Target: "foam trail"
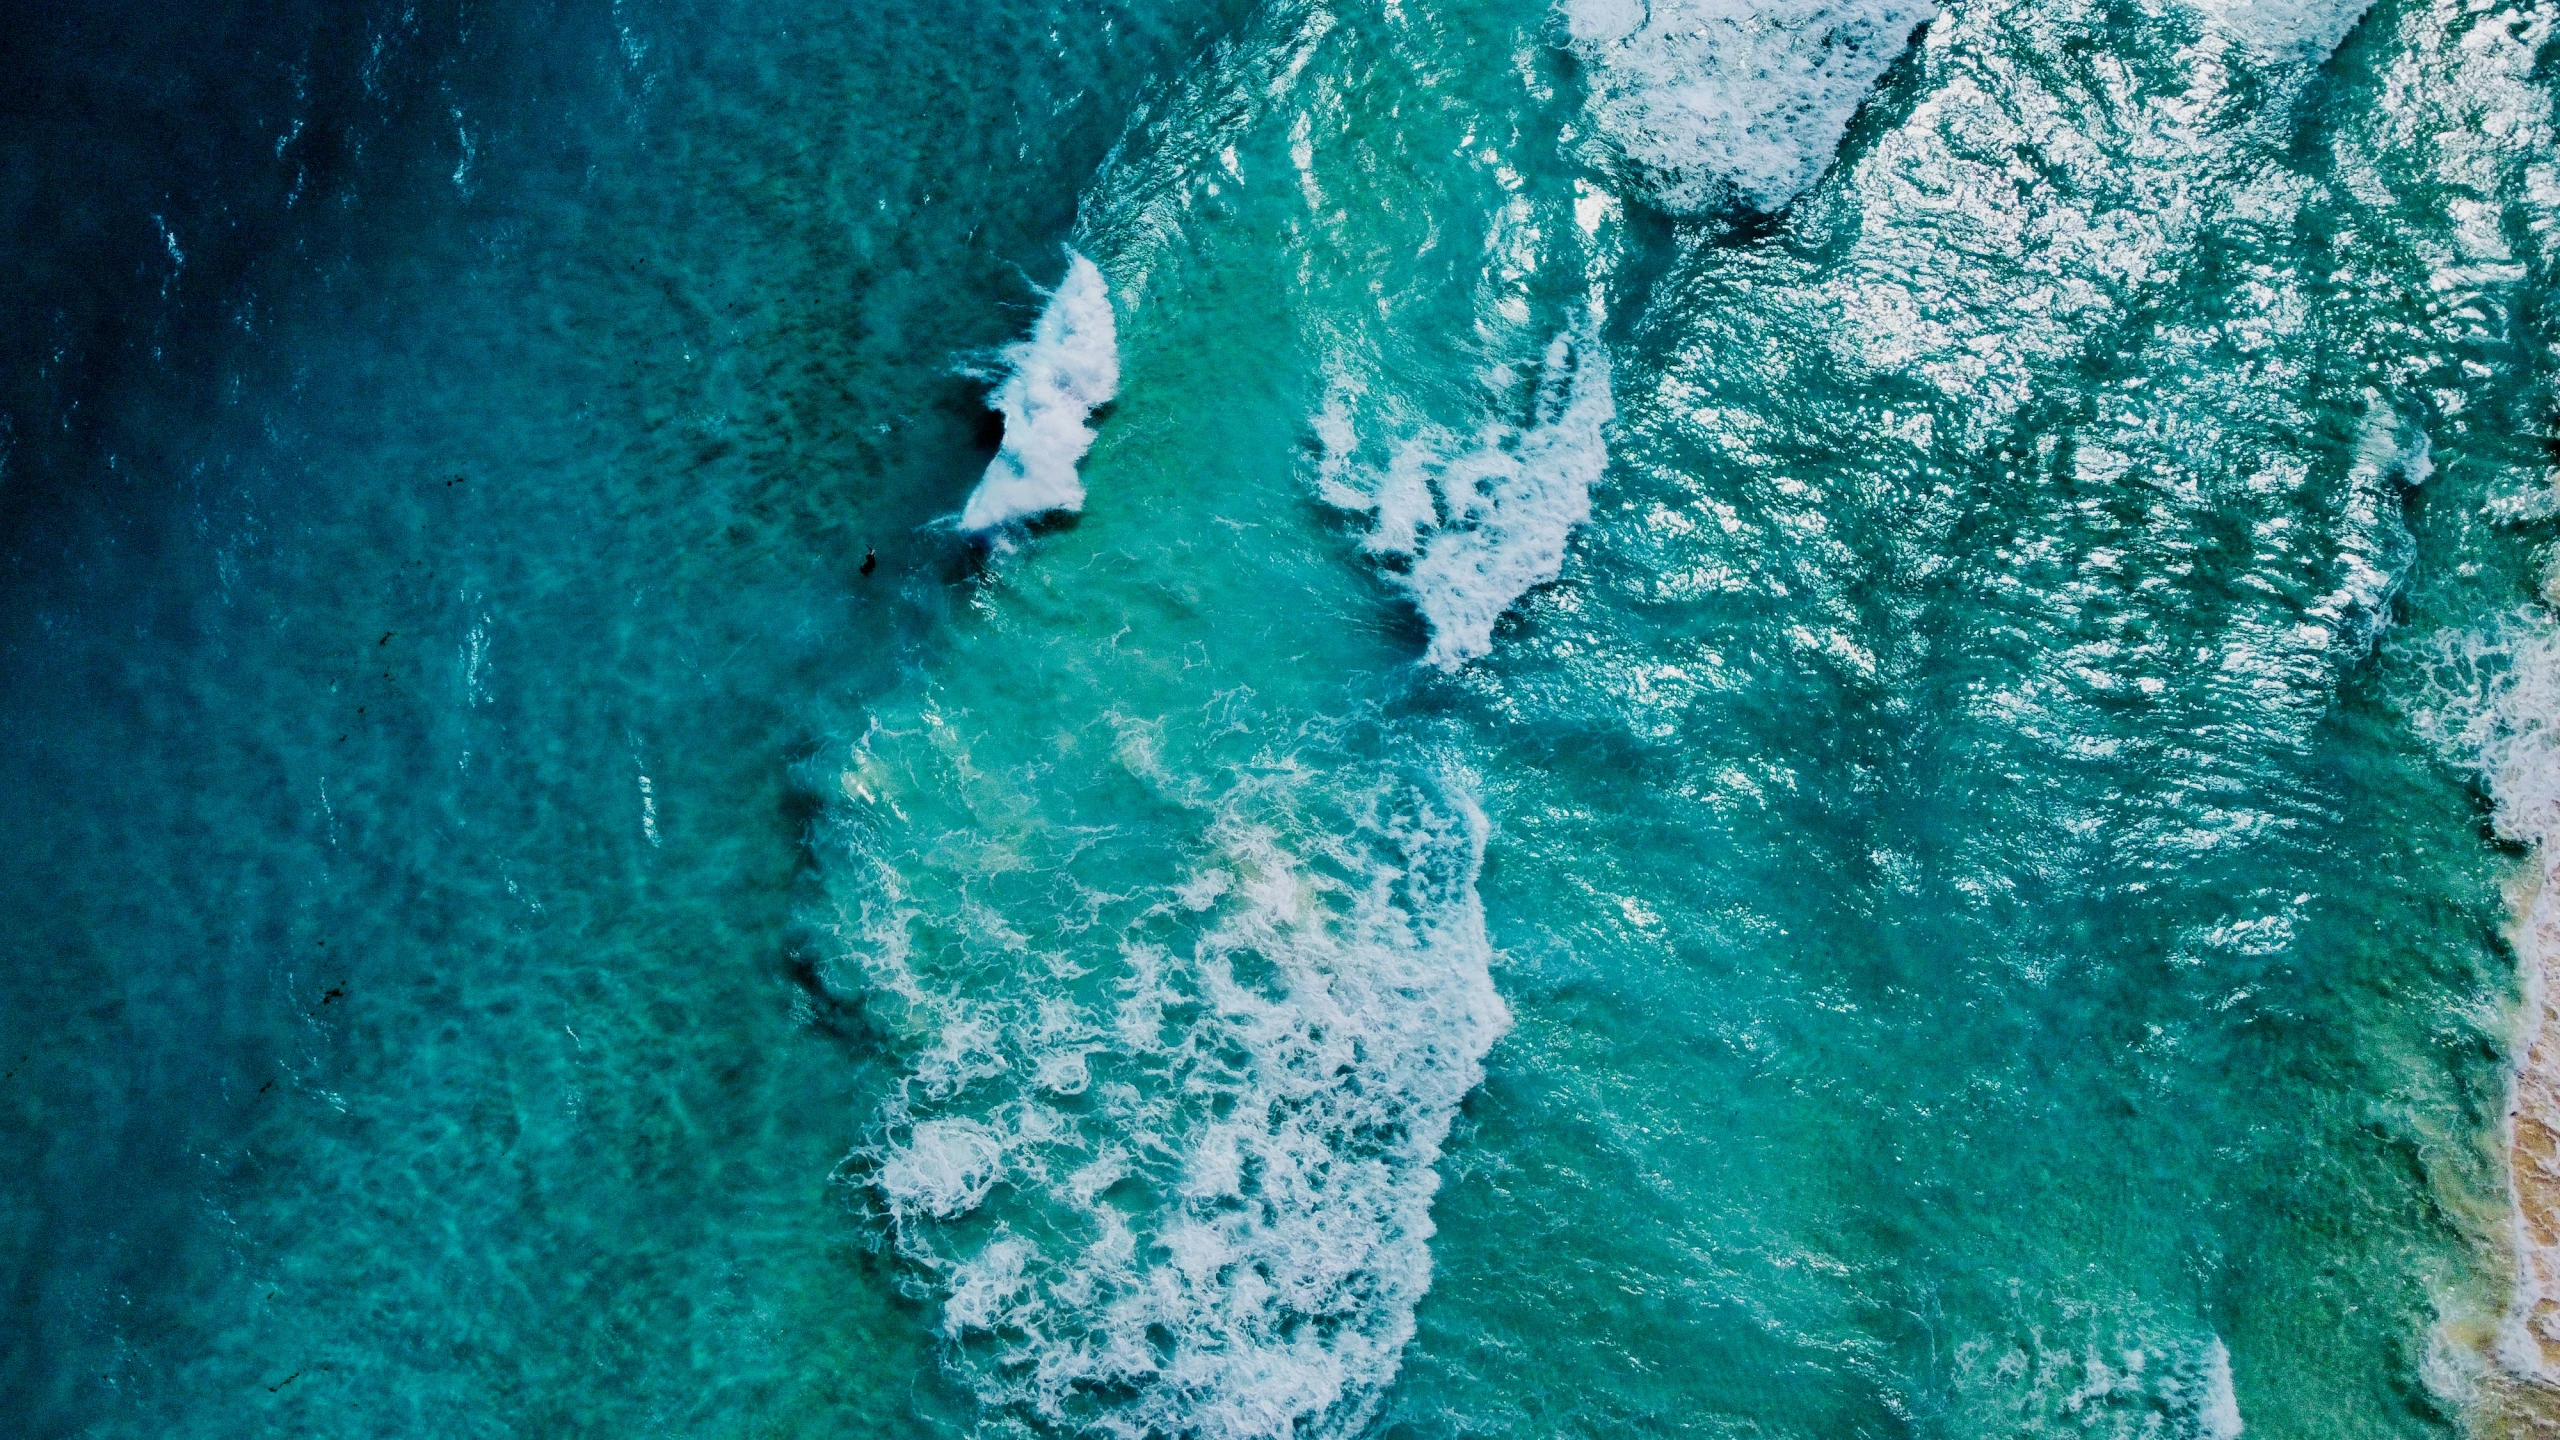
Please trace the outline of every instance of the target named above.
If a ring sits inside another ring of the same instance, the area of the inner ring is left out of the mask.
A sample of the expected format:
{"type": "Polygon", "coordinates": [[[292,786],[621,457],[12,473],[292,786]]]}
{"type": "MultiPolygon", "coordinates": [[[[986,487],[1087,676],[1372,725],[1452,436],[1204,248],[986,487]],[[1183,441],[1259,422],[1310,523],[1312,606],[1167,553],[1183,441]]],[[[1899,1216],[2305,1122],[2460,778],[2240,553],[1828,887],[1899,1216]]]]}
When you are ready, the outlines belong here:
{"type": "Polygon", "coordinates": [[[1081,511],[1086,491],[1076,470],[1096,437],[1088,421],[1092,410],[1115,398],[1120,380],[1115,320],[1107,282],[1093,261],[1069,249],[1067,274],[1050,297],[1028,338],[1004,347],[1005,376],[987,402],[1005,416],[1002,446],[967,501],[959,522],[963,531],[984,532],[1049,513],[1081,511]]]}
{"type": "Polygon", "coordinates": [[[1588,108],[1617,168],[1672,214],[1704,214],[1737,204],[1773,214],[1813,184],[1827,167],[1860,103],[1907,46],[1916,26],[1938,13],[1934,0],[1563,0],[1559,6],[1573,52],[1590,68],[1588,108]]]}
{"type": "Polygon", "coordinates": [[[2199,1430],[2204,1440],[2237,1440],[2246,1430],[2238,1405],[2228,1349],[2218,1334],[2210,1341],[2203,1359],[2203,1387],[2199,1413],[2199,1430]]]}
{"type": "Polygon", "coordinates": [[[1570,532],[1590,516],[1590,490],[1608,464],[1605,428],[1615,415],[1607,353],[1594,336],[1558,335],[1549,347],[1529,427],[1490,422],[1465,446],[1444,431],[1428,430],[1400,444],[1385,471],[1364,488],[1344,479],[1350,434],[1338,399],[1317,422],[1328,452],[1318,491],[1330,503],[1377,517],[1363,549],[1411,562],[1397,577],[1432,629],[1424,661],[1449,671],[1490,652],[1495,622],[1526,593],[1559,577],[1570,532]]]}

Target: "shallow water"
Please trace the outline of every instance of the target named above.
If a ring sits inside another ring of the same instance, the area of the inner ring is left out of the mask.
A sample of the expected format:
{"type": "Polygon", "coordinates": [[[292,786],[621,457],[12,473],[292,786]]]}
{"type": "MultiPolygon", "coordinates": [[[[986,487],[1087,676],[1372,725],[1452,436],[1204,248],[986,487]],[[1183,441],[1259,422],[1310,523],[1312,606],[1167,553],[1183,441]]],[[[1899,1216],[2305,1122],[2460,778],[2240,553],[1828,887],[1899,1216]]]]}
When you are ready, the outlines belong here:
{"type": "Polygon", "coordinates": [[[0,980],[12,1321],[0,1406],[23,1434],[2161,1435],[2423,1435],[2499,1423],[2508,1051],[2517,983],[2503,890],[2535,804],[2494,742],[2530,730],[2549,517],[2550,16],[2494,4],[1812,7],[1761,10],[1745,68],[1717,7],[1431,3],[806,8],[622,2],[30,24],[7,182],[27,268],[5,390],[7,964],[0,980]],[[1095,436],[1059,516],[967,537],[951,521],[1044,412],[1095,436]],[[1040,413],[1044,324],[1074,247],[1109,289],[1118,384],[1040,413]]]}

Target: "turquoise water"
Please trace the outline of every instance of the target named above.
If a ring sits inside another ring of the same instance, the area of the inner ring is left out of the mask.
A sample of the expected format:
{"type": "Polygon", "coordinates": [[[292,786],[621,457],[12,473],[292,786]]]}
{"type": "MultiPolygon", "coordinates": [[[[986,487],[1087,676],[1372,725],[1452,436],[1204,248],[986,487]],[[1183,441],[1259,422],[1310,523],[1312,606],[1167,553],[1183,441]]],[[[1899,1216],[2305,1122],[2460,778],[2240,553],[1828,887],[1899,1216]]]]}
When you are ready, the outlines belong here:
{"type": "Polygon", "coordinates": [[[0,1409],[26,1435],[2339,1436],[2530,1432],[2539,1381],[2494,1346],[2514,1270],[2503,1124],[2520,983],[2506,891],[2539,813],[2482,736],[2538,730],[2551,487],[2552,16],[2489,3],[1837,6],[1616,0],[820,7],[621,2],[30,24],[7,182],[29,277],[5,392],[7,965],[0,969],[10,1319],[0,1409]],[[1045,476],[1060,455],[1085,493],[1073,513],[959,532],[981,472],[1045,476]],[[1077,255],[1108,289],[1111,341],[1040,320],[1088,297],[1077,255]]]}

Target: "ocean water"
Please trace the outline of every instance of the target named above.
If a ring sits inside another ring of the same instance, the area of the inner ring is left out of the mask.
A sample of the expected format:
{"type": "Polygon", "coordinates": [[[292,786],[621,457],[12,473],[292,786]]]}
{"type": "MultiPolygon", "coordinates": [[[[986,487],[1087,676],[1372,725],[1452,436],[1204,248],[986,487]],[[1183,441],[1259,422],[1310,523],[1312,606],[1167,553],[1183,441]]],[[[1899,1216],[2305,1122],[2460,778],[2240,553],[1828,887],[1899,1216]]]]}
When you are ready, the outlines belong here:
{"type": "Polygon", "coordinates": [[[1,182],[16,260],[0,377],[0,918],[0,1233],[10,1265],[0,1429],[31,1436],[502,1435],[1289,1437],[2504,1435],[2560,1424],[2543,1326],[2560,1249],[2536,1138],[2539,893],[2560,711],[2554,615],[2554,13],[2499,0],[1708,3],[1704,0],[883,4],[420,3],[8,13],[1,182]]]}

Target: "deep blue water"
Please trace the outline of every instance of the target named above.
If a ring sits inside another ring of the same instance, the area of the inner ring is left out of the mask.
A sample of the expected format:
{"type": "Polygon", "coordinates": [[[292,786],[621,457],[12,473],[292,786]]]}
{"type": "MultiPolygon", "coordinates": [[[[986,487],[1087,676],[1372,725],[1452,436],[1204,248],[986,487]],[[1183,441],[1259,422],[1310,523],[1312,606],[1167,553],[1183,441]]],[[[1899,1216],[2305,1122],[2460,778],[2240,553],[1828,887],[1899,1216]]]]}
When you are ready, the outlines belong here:
{"type": "MultiPolygon", "coordinates": [[[[958,562],[913,534],[990,449],[977,391],[951,357],[1005,336],[1135,95],[1223,23],[1213,10],[1167,24],[1103,11],[1110,30],[1055,47],[1012,13],[799,14],[740,7],[328,7],[228,13],[146,6],[11,20],[10,208],[21,283],[11,286],[7,485],[8,885],[12,1311],[7,1410],[28,1433],[269,1433],[268,1383],[366,1369],[331,1346],[398,1358],[305,1423],[467,1433],[650,1413],[798,1414],[846,1383],[785,1362],[817,1347],[824,1371],[878,1374],[884,1286],[828,1185],[863,1062],[838,1030],[798,1022],[791,920],[801,813],[784,773],[845,698],[890,672],[939,592],[900,583],[958,562]],[[841,1311],[765,1342],[773,1359],[744,1372],[711,1336],[777,1304],[841,1311]],[[796,1208],[823,1221],[815,1252],[736,1263],[796,1208]],[[593,1411],[575,1378],[597,1363],[655,1376],[593,1411]],[[574,1030],[612,1055],[612,1080],[583,1082],[574,1030]],[[867,584],[851,559],[875,541],[888,556],[867,584]],[[585,1018],[604,995],[635,1031],[585,1018]],[[408,1094],[391,1114],[346,1096],[408,1094]]],[[[912,1336],[885,1344],[892,1373],[920,1369],[912,1336]]]]}

